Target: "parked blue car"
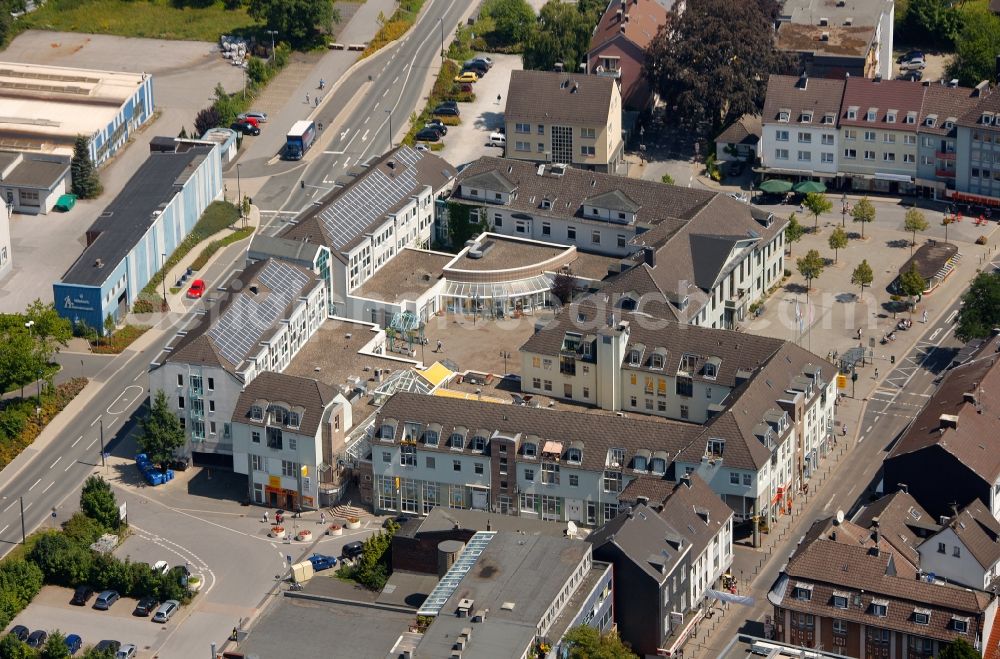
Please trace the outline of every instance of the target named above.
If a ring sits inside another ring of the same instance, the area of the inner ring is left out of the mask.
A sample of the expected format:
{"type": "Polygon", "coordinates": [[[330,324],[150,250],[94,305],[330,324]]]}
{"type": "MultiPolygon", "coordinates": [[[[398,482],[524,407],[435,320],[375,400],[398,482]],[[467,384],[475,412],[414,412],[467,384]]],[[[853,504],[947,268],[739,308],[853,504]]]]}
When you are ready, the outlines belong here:
{"type": "Polygon", "coordinates": [[[314,571],[321,571],[332,567],[336,565],[337,559],[331,556],[320,554],[314,554],[309,557],[309,560],[312,564],[314,571]]]}
{"type": "Polygon", "coordinates": [[[74,655],[82,648],[82,638],[76,634],[70,634],[65,637],[65,641],[70,654],[70,655],[74,655]]]}

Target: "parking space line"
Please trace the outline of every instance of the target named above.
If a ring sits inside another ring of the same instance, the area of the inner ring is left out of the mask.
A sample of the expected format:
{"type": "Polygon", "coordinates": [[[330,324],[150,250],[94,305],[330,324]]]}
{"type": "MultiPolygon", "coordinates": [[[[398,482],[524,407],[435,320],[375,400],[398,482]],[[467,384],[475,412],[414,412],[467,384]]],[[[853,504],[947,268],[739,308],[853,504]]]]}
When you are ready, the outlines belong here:
{"type": "Polygon", "coordinates": [[[4,513],[8,511],[9,509],[15,505],[16,501],[12,502],[3,510],[4,513]]]}
{"type": "Polygon", "coordinates": [[[87,445],[86,449],[88,450],[97,442],[99,438],[95,438],[91,443],[87,445]]]}
{"type": "Polygon", "coordinates": [[[28,504],[24,506],[24,511],[27,511],[31,506],[33,502],[29,502],[28,504]]]}
{"type": "Polygon", "coordinates": [[[76,462],[66,465],[68,466],[64,469],[64,473],[68,471],[75,463],[76,462]]]}
{"type": "Polygon", "coordinates": [[[42,478],[38,478],[28,489],[28,491],[30,491],[36,486],[40,483],[41,479],[42,478]]]}
{"type": "Polygon", "coordinates": [[[84,435],[80,435],[71,445],[71,448],[74,447],[82,440],[83,436],[84,435]]]}
{"type": "Polygon", "coordinates": [[[62,456],[60,456],[50,465],[50,469],[53,469],[60,460],[61,462],[62,456]]]}
{"type": "Polygon", "coordinates": [[[54,484],[54,480],[53,482],[50,482],[43,490],[43,494],[49,490],[54,484]]]}

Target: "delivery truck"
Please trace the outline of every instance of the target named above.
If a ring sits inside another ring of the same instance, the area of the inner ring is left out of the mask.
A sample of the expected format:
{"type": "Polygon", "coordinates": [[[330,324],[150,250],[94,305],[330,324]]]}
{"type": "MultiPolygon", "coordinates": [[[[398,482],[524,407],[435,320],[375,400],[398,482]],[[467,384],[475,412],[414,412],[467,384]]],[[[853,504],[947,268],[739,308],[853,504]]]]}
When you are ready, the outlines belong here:
{"type": "Polygon", "coordinates": [[[294,161],[302,159],[303,155],[314,143],[316,136],[316,131],[315,122],[308,120],[299,120],[291,128],[286,137],[286,143],[284,157],[285,159],[294,161]]]}

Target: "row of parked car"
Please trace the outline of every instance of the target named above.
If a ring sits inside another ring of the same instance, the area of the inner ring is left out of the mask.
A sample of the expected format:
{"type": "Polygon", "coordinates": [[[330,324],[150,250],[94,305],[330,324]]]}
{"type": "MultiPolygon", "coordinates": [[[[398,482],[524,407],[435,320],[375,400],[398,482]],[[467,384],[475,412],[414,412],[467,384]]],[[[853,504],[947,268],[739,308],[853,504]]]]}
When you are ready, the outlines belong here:
{"type": "Polygon", "coordinates": [[[258,136],[261,132],[260,124],[267,122],[267,114],[263,112],[253,111],[248,113],[240,114],[230,128],[235,131],[245,135],[258,136]]]}

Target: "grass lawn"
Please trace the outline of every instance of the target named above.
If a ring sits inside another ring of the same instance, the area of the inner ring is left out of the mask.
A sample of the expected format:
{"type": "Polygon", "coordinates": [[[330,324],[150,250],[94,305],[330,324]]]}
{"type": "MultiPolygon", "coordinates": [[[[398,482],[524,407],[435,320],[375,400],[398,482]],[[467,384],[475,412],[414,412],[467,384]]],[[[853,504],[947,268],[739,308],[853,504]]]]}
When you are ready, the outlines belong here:
{"type": "Polygon", "coordinates": [[[19,21],[25,28],[118,35],[122,36],[215,42],[222,35],[255,25],[255,21],[248,16],[245,9],[226,10],[220,0],[204,8],[175,8],[169,0],[49,0],[45,4],[19,21]]]}

